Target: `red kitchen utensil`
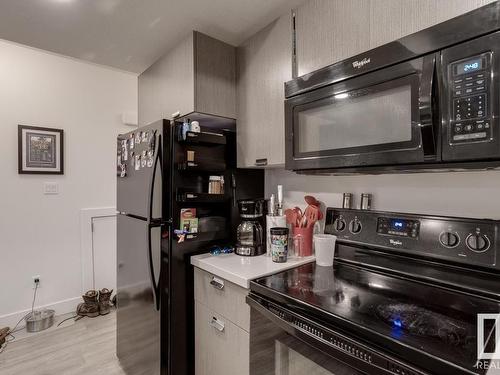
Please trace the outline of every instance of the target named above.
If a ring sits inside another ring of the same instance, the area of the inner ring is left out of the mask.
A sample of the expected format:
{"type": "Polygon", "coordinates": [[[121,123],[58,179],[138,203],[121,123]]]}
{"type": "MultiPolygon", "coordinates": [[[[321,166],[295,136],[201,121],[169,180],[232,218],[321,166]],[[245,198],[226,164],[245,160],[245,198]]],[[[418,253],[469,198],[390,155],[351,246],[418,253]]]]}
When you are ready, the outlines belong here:
{"type": "Polygon", "coordinates": [[[304,198],[307,204],[310,205],[314,206],[319,208],[320,207],[320,203],[315,197],[308,195],[307,194],[304,198]]]}
{"type": "Polygon", "coordinates": [[[297,226],[298,216],[297,218],[297,213],[295,209],[286,209],[285,212],[286,219],[288,224],[292,225],[293,227],[297,226]]]}
{"type": "Polygon", "coordinates": [[[319,209],[315,206],[310,205],[306,208],[304,216],[307,218],[306,225],[308,227],[313,227],[316,222],[318,221],[319,217],[319,209]]]}

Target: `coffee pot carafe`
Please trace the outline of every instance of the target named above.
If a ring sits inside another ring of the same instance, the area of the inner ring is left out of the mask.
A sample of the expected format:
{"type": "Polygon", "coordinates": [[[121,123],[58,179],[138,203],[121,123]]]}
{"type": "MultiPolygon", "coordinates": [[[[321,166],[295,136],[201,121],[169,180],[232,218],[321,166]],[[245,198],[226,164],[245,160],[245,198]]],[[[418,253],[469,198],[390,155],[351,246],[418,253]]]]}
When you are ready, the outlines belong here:
{"type": "Polygon", "coordinates": [[[242,200],[238,202],[238,206],[241,219],[242,220],[237,229],[237,242],[235,252],[236,254],[244,256],[255,256],[264,254],[266,252],[265,243],[265,232],[263,228],[262,222],[264,214],[264,208],[265,200],[261,199],[256,199],[252,200],[242,200]]]}

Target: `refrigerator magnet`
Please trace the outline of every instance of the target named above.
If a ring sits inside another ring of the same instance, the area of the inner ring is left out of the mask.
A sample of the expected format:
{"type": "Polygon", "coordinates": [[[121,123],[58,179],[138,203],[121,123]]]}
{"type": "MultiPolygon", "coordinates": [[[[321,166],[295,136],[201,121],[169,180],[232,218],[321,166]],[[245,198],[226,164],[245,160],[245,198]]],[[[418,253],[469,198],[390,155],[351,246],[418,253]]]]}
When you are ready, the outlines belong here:
{"type": "Polygon", "coordinates": [[[141,166],[141,156],[139,155],[135,155],[135,161],[134,166],[136,171],[140,170],[141,166]]]}
{"type": "Polygon", "coordinates": [[[157,130],[154,130],[154,132],[151,132],[148,140],[149,148],[154,154],[156,143],[156,136],[157,130]]]}
{"type": "Polygon", "coordinates": [[[120,172],[120,177],[122,178],[126,177],[127,173],[126,172],[126,164],[121,164],[120,167],[121,171],[120,172]]]}
{"type": "Polygon", "coordinates": [[[154,162],[153,157],[153,153],[150,149],[147,153],[147,167],[150,168],[152,167],[154,162]]]}
{"type": "Polygon", "coordinates": [[[143,132],[142,133],[141,142],[146,143],[148,140],[149,136],[149,132],[147,131],[143,132]]]}
{"type": "Polygon", "coordinates": [[[134,133],[132,133],[129,137],[129,145],[131,150],[134,149],[134,133]]]}
{"type": "Polygon", "coordinates": [[[137,132],[139,133],[136,133],[135,137],[135,141],[136,145],[140,144],[141,142],[142,136],[142,132],[137,132]]]}
{"type": "Polygon", "coordinates": [[[147,163],[147,158],[146,151],[143,151],[141,157],[141,168],[142,168],[146,167],[147,163]]]}

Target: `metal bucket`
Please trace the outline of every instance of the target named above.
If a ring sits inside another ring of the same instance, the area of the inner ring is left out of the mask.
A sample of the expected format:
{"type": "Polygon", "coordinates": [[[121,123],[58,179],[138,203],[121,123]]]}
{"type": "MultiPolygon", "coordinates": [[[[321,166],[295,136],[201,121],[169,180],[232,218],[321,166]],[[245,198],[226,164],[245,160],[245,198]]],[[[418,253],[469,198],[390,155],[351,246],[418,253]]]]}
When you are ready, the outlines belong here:
{"type": "Polygon", "coordinates": [[[42,331],[51,327],[54,323],[54,319],[55,311],[53,310],[36,310],[31,313],[25,318],[26,328],[27,332],[37,332],[42,331]]]}

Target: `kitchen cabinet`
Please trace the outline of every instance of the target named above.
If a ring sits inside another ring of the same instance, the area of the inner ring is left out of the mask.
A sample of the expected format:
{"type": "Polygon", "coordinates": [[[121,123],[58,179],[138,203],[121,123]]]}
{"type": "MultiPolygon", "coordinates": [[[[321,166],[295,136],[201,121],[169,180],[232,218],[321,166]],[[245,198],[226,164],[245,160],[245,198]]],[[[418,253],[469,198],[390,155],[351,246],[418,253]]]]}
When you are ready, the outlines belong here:
{"type": "Polygon", "coordinates": [[[285,161],[284,148],[284,82],[292,79],[292,39],[291,14],[286,14],[276,20],[240,45],[237,49],[237,155],[238,167],[275,166],[283,166],[285,161]]]}
{"type": "Polygon", "coordinates": [[[492,0],[355,0],[348,1],[337,0],[309,0],[295,10],[296,40],[296,68],[298,77],[323,67],[350,57],[451,18],[491,2],[492,0]]]}
{"type": "Polygon", "coordinates": [[[249,352],[250,339],[249,335],[250,319],[250,309],[245,300],[247,290],[195,267],[194,276],[195,316],[195,375],[249,375],[249,352]]]}
{"type": "Polygon", "coordinates": [[[296,46],[296,67],[298,76],[302,75],[369,49],[370,31],[370,0],[352,0],[348,1],[338,0],[309,0],[295,10],[296,46]]]}
{"type": "Polygon", "coordinates": [[[183,116],[195,112],[235,119],[236,115],[236,52],[235,47],[198,32],[194,31],[185,38],[139,76],[138,81],[138,109],[140,126],[165,118],[170,119],[173,113],[178,112],[183,116]]]}

